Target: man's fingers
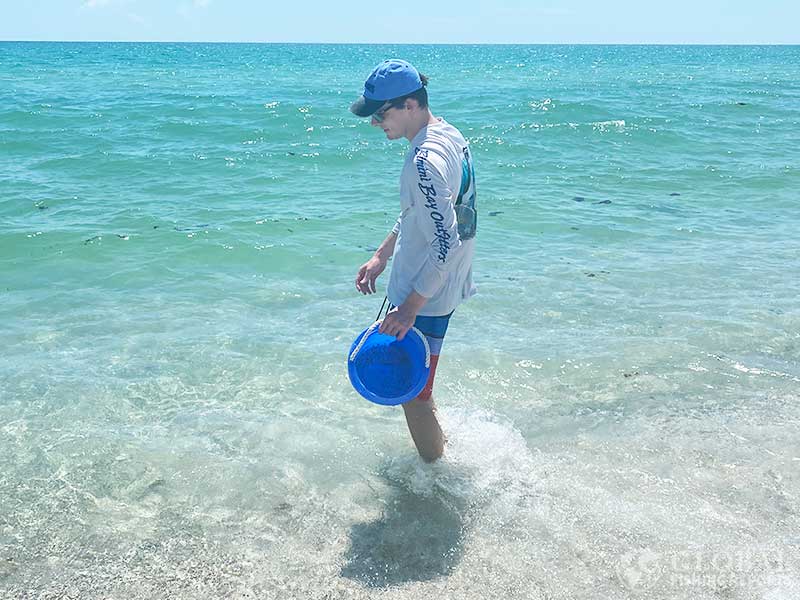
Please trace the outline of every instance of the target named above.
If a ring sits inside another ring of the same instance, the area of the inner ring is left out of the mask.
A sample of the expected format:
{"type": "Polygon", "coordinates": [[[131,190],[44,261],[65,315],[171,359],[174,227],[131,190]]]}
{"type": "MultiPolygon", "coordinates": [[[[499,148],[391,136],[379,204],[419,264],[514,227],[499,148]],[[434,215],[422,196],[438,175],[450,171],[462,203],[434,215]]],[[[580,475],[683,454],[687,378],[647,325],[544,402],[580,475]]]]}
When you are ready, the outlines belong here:
{"type": "Polygon", "coordinates": [[[366,267],[362,267],[359,271],[356,280],[356,286],[357,290],[364,294],[376,293],[376,281],[379,274],[372,273],[367,270],[366,267]]]}
{"type": "Polygon", "coordinates": [[[356,286],[358,290],[365,294],[371,293],[370,288],[368,275],[365,273],[360,275],[358,282],[357,280],[356,286]]]}
{"type": "Polygon", "coordinates": [[[355,281],[355,285],[357,289],[357,290],[362,291],[361,286],[362,288],[362,283],[361,281],[363,278],[365,270],[365,266],[362,266],[359,270],[356,277],[355,281]]]}
{"type": "Polygon", "coordinates": [[[394,332],[396,325],[391,318],[384,318],[379,329],[379,332],[385,334],[390,335],[394,335],[394,332]]]}
{"type": "Polygon", "coordinates": [[[379,333],[394,336],[400,341],[404,338],[407,333],[408,329],[401,324],[391,321],[384,320],[378,329],[379,333]]]}

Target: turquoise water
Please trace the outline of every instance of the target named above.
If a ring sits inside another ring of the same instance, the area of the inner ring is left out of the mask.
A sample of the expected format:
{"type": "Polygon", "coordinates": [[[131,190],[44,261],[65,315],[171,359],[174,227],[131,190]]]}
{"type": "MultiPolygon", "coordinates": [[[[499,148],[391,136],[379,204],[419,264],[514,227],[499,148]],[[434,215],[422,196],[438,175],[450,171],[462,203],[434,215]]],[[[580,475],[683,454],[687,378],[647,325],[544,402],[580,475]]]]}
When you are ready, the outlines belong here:
{"type": "Polygon", "coordinates": [[[800,47],[440,46],[0,43],[0,597],[155,598],[479,598],[797,598],[800,593],[800,242],[800,47]],[[480,209],[475,278],[480,293],[454,313],[434,389],[449,444],[444,460],[424,466],[414,452],[401,410],[369,405],[348,386],[344,356],[353,338],[377,313],[382,297],[362,297],[353,287],[355,272],[388,233],[398,209],[398,177],[407,143],[391,141],[347,110],[373,65],[392,54],[409,59],[429,76],[432,111],[460,128],[474,149],[480,209]]]}

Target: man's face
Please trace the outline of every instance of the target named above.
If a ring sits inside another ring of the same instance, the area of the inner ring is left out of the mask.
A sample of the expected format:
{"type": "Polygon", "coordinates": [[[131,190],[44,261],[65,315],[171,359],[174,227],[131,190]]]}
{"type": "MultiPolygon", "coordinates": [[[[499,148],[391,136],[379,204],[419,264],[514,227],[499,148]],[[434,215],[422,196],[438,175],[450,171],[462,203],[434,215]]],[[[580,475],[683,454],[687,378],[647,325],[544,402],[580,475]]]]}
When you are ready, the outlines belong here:
{"type": "Polygon", "coordinates": [[[382,113],[382,120],[378,121],[374,116],[371,119],[371,125],[382,128],[389,140],[398,139],[404,137],[409,124],[409,112],[407,105],[399,108],[392,106],[377,112],[382,113]]]}

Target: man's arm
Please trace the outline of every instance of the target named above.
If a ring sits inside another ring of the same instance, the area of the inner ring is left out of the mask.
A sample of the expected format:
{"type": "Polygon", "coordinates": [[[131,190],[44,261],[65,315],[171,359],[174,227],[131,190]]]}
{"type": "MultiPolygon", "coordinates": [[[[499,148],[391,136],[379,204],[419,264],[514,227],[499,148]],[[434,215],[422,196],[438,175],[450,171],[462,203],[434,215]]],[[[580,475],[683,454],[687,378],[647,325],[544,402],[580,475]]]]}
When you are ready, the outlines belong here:
{"type": "Polygon", "coordinates": [[[364,294],[371,294],[376,292],[375,283],[378,277],[385,269],[389,259],[393,254],[397,238],[397,234],[394,229],[386,238],[369,261],[360,267],[355,282],[357,290],[364,294]]]}
{"type": "Polygon", "coordinates": [[[375,252],[375,255],[385,262],[388,262],[388,260],[393,254],[396,242],[398,236],[397,232],[393,229],[375,252]]]}
{"type": "Polygon", "coordinates": [[[444,284],[450,272],[459,262],[455,259],[463,250],[463,245],[458,234],[458,225],[454,207],[454,195],[453,188],[444,176],[445,165],[436,153],[423,150],[418,154],[417,162],[424,165],[424,176],[418,166],[414,208],[416,215],[416,222],[428,244],[422,264],[412,283],[414,291],[427,298],[433,298],[444,284]]]}
{"type": "Polygon", "coordinates": [[[415,197],[413,208],[417,214],[415,222],[420,228],[423,235],[428,244],[425,250],[425,257],[419,272],[412,283],[413,289],[403,303],[388,313],[380,327],[380,332],[396,336],[400,341],[414,324],[417,315],[428,300],[440,290],[455,262],[453,258],[461,249],[462,245],[457,232],[457,222],[453,205],[453,191],[443,175],[445,165],[436,154],[422,149],[417,155],[416,179],[411,189],[415,197]]]}

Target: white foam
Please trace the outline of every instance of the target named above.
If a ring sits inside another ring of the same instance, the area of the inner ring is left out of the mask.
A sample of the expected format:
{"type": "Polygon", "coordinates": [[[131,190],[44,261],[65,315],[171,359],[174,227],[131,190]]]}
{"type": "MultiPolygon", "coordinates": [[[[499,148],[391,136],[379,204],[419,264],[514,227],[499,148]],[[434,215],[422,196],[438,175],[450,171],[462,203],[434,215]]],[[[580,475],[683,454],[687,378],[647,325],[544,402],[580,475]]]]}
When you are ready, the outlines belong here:
{"type": "Polygon", "coordinates": [[[437,411],[448,440],[443,458],[432,464],[427,464],[415,456],[404,456],[392,460],[386,472],[393,480],[406,484],[412,492],[430,496],[438,490],[470,503],[484,503],[490,499],[517,493],[523,485],[535,483],[536,462],[522,435],[511,423],[488,411],[459,408],[452,408],[437,411]]]}

